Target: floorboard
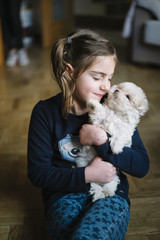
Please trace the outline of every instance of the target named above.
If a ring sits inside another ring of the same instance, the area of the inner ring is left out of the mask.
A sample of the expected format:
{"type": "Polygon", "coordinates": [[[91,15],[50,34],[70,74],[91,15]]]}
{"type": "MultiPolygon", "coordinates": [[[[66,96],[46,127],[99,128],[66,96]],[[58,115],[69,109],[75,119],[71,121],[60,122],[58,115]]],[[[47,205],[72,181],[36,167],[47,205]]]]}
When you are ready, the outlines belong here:
{"type": "MultiPolygon", "coordinates": [[[[37,46],[33,46],[29,51],[31,61],[29,66],[23,67],[8,68],[4,67],[0,67],[0,163],[0,240],[46,240],[44,215],[40,189],[33,187],[27,178],[27,138],[30,115],[33,107],[40,99],[44,99],[56,94],[59,90],[57,85],[52,78],[50,63],[50,49],[43,49],[37,46]]],[[[141,66],[137,66],[123,61],[120,62],[118,71],[113,80],[113,84],[124,81],[130,81],[135,83],[144,89],[148,97],[150,108],[145,117],[143,117],[139,126],[139,131],[146,147],[150,158],[150,170],[147,176],[141,179],[128,176],[130,184],[131,212],[131,219],[128,231],[126,236],[126,240],[156,240],[160,239],[160,145],[160,107],[160,71],[157,67],[141,66]]]]}

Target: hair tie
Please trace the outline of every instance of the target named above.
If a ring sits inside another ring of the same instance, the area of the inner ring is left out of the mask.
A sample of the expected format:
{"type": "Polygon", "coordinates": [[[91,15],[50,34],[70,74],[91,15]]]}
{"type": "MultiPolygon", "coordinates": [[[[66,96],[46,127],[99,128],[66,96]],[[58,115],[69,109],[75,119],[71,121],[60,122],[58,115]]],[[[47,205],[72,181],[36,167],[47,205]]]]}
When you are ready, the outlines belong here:
{"type": "Polygon", "coordinates": [[[71,44],[72,41],[70,37],[67,37],[67,44],[71,44]]]}

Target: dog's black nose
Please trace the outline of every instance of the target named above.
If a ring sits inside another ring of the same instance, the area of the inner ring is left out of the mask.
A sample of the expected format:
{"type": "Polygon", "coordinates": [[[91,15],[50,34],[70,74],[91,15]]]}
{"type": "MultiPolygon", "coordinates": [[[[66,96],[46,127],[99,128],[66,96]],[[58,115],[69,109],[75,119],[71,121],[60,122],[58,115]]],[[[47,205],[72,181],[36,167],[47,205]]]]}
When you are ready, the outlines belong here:
{"type": "Polygon", "coordinates": [[[115,93],[120,91],[118,90],[117,88],[114,92],[115,93]]]}

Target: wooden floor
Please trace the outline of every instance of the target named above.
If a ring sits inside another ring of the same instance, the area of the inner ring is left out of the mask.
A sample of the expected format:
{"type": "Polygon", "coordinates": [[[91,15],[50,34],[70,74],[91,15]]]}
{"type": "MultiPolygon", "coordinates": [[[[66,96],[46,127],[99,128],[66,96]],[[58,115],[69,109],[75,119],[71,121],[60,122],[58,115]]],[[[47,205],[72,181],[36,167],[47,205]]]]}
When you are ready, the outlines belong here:
{"type": "MultiPolygon", "coordinates": [[[[26,156],[28,127],[31,111],[35,103],[40,100],[56,94],[59,90],[56,84],[52,79],[52,75],[50,67],[50,49],[41,49],[38,47],[32,47],[29,51],[31,61],[28,67],[17,67],[9,69],[4,67],[0,68],[0,240],[45,240],[45,224],[40,189],[33,187],[27,178],[27,160],[26,156]]],[[[141,66],[136,66],[123,62],[120,63],[118,72],[115,76],[113,82],[128,81],[134,82],[143,88],[148,97],[150,105],[150,109],[146,116],[142,118],[139,128],[141,136],[150,156],[150,172],[144,179],[137,179],[133,177],[129,177],[130,186],[131,210],[131,220],[126,238],[126,240],[160,240],[160,106],[160,69],[141,66]]]]}

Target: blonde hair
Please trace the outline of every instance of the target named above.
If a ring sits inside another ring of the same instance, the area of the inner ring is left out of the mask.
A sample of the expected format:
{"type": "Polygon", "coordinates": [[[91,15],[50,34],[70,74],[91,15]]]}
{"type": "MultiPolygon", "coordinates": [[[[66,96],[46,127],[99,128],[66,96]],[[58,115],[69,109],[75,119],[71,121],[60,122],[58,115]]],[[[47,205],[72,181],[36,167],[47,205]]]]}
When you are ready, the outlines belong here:
{"type": "Polygon", "coordinates": [[[53,72],[56,80],[60,87],[62,91],[63,97],[63,107],[62,112],[64,117],[66,117],[73,106],[74,95],[75,85],[75,79],[81,74],[89,67],[93,64],[97,56],[114,56],[116,63],[117,59],[116,51],[114,47],[110,41],[101,36],[97,33],[88,29],[82,29],[74,32],[69,35],[65,38],[58,40],[53,46],[51,52],[51,60],[53,72]],[[70,76],[66,70],[66,64],[69,63],[73,67],[74,71],[73,78],[70,76]]]}

